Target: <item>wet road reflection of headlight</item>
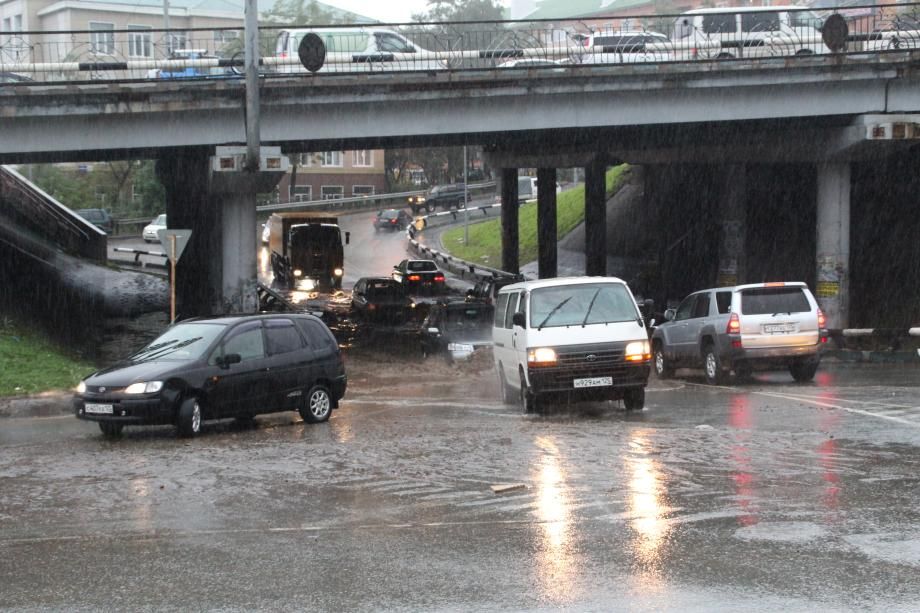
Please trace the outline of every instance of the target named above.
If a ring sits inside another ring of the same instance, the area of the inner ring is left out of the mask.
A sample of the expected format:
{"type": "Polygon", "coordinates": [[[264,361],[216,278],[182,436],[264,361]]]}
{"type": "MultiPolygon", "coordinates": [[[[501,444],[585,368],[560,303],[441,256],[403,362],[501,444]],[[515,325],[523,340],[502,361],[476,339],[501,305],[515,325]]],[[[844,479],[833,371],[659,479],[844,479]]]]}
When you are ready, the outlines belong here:
{"type": "Polygon", "coordinates": [[[546,596],[554,602],[572,601],[580,573],[576,553],[573,549],[571,532],[573,525],[570,508],[571,496],[562,455],[551,437],[538,437],[534,443],[544,452],[532,478],[535,484],[536,504],[535,514],[539,521],[539,529],[542,533],[538,543],[536,566],[539,581],[546,596]]]}
{"type": "MultiPolygon", "coordinates": [[[[631,523],[635,536],[632,547],[636,562],[643,566],[647,573],[644,578],[647,582],[651,581],[656,585],[663,565],[662,550],[671,528],[666,516],[671,510],[667,504],[665,495],[666,491],[661,470],[659,464],[651,458],[643,455],[637,456],[626,457],[626,466],[629,477],[628,488],[628,509],[632,518],[631,523]]],[[[646,448],[651,445],[642,432],[632,435],[631,446],[634,454],[644,454],[646,448]]],[[[655,587],[648,584],[644,587],[655,587]]]]}

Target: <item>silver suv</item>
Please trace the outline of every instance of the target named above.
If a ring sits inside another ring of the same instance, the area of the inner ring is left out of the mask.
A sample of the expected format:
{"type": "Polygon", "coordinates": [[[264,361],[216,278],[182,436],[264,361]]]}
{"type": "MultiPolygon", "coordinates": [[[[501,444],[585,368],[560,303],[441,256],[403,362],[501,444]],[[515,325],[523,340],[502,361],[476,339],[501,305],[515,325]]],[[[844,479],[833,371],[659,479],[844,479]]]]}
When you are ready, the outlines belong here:
{"type": "Polygon", "coordinates": [[[812,294],[803,282],[781,282],[743,285],[698,291],[685,298],[676,309],[667,309],[664,322],[658,326],[652,337],[655,372],[661,378],[671,377],[676,367],[703,367],[707,381],[711,384],[721,383],[729,369],[740,379],[749,377],[753,370],[787,369],[798,383],[812,380],[819,365],[821,349],[827,339],[826,320],[812,294]]]}

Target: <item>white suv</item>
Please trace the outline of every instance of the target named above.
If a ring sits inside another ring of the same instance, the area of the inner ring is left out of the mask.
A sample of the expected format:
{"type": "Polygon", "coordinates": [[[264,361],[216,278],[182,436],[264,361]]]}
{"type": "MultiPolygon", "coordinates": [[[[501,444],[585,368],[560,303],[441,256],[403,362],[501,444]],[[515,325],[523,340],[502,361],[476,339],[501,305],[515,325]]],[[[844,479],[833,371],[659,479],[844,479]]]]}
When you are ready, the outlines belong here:
{"type": "Polygon", "coordinates": [[[748,377],[753,370],[787,369],[797,382],[812,381],[819,364],[822,345],[827,341],[826,321],[814,297],[805,284],[800,282],[781,282],[753,284],[703,290],[693,293],[683,300],[677,308],[665,312],[666,321],[658,326],[651,338],[655,373],[662,378],[672,377],[675,367],[703,367],[707,381],[712,384],[720,383],[730,368],[741,379],[748,377]]]}
{"type": "Polygon", "coordinates": [[[591,34],[583,39],[585,48],[580,63],[586,64],[633,63],[648,62],[663,62],[672,60],[673,45],[666,35],[657,32],[647,31],[599,31],[591,34]]]}

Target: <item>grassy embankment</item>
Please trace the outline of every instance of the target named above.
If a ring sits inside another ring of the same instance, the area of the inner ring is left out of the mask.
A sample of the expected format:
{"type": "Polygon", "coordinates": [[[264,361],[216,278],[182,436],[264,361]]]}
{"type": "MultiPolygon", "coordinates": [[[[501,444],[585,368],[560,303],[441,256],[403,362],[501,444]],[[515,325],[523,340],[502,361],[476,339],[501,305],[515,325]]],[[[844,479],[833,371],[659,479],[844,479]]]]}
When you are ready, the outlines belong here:
{"type": "Polygon", "coordinates": [[[94,370],[93,365],[86,361],[72,356],[69,352],[53,343],[40,333],[5,317],[0,317],[0,397],[25,395],[50,390],[73,388],[82,378],[94,370]]]}
{"type": "MultiPolygon", "coordinates": [[[[464,230],[462,226],[444,232],[441,239],[443,247],[453,255],[467,261],[500,268],[501,260],[501,229],[500,220],[496,218],[469,226],[469,244],[464,245],[464,230]]],[[[557,237],[562,238],[584,220],[584,184],[557,195],[557,237]]],[[[534,200],[521,206],[519,210],[519,230],[520,264],[537,260],[537,206],[534,200]]],[[[608,197],[620,189],[625,180],[628,166],[624,164],[608,170],[606,174],[606,189],[608,197]]]]}

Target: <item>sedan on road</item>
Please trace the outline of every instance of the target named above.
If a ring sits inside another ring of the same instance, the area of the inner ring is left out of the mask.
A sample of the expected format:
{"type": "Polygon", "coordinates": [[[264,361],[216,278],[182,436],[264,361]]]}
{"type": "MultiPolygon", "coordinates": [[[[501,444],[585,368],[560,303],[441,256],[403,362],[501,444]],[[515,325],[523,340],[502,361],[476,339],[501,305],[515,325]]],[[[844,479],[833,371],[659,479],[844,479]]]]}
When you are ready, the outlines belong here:
{"type": "Polygon", "coordinates": [[[412,300],[408,295],[405,286],[388,277],[370,277],[360,279],[356,282],[352,292],[352,309],[358,317],[367,321],[374,321],[388,323],[400,323],[406,320],[414,304],[412,300]]]}
{"type": "Polygon", "coordinates": [[[161,214],[157,217],[152,222],[143,228],[142,237],[144,241],[150,243],[159,241],[158,232],[160,229],[167,229],[166,214],[161,214]]]}
{"type": "Polygon", "coordinates": [[[92,374],[80,383],[73,399],[73,410],[78,418],[98,422],[104,436],[119,436],[125,425],[173,424],[181,437],[198,435],[203,420],[235,417],[246,421],[261,413],[297,410],[305,421],[313,423],[326,421],[346,391],[347,380],[337,341],[319,318],[304,314],[274,314],[268,315],[234,316],[185,321],[172,326],[150,344],[120,363],[92,374]]]}
{"type": "Polygon", "coordinates": [[[442,293],[445,289],[445,277],[433,260],[405,259],[395,266],[392,276],[396,281],[404,285],[411,291],[422,293],[442,293]]]}
{"type": "Polygon", "coordinates": [[[378,212],[373,222],[375,232],[382,229],[395,230],[401,231],[406,229],[412,222],[412,218],[405,210],[399,209],[387,209],[378,212]]]}

